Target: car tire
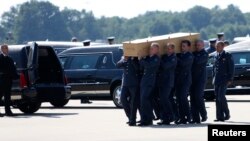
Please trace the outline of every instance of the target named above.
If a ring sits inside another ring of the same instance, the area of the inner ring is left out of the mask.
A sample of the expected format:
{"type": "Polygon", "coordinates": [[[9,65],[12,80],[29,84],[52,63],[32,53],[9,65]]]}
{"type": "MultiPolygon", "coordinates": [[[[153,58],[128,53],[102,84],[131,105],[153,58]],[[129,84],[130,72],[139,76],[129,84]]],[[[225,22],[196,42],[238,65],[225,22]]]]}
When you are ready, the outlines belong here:
{"type": "Polygon", "coordinates": [[[116,85],[115,85],[112,91],[112,99],[114,103],[117,108],[122,108],[121,97],[121,84],[120,83],[116,85]]]}
{"type": "Polygon", "coordinates": [[[69,101],[69,99],[65,99],[63,100],[51,101],[50,104],[56,108],[61,108],[65,106],[65,104],[66,106],[69,101]]]}
{"type": "Polygon", "coordinates": [[[22,112],[26,114],[32,114],[36,112],[40,109],[41,105],[41,102],[25,102],[21,104],[19,104],[17,105],[18,109],[22,112]]]}

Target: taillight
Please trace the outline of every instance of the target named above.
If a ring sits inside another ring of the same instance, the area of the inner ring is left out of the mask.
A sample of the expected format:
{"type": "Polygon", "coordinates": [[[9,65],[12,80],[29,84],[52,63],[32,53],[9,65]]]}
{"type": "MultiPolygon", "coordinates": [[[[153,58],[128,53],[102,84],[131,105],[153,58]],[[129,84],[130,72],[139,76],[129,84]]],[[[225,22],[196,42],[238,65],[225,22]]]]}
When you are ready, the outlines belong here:
{"type": "Polygon", "coordinates": [[[64,84],[68,84],[68,80],[65,74],[64,76],[64,84]]]}
{"type": "Polygon", "coordinates": [[[27,81],[26,81],[24,73],[21,73],[20,76],[20,87],[23,88],[27,88],[27,81]]]}

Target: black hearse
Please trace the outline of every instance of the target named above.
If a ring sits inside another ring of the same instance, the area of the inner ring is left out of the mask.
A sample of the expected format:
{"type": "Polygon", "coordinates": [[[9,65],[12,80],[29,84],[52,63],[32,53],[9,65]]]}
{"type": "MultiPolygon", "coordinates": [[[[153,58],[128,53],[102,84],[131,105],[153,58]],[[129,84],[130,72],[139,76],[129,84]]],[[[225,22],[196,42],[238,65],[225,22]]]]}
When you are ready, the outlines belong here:
{"type": "Polygon", "coordinates": [[[17,69],[20,77],[19,79],[13,82],[12,93],[12,98],[13,106],[19,108],[22,112],[27,113],[33,113],[37,111],[40,107],[42,102],[49,102],[56,107],[62,107],[67,103],[70,98],[71,94],[70,90],[70,86],[67,86],[67,81],[63,69],[59,60],[55,52],[52,47],[48,46],[41,46],[34,42],[27,45],[13,45],[9,46],[9,54],[13,59],[16,64],[17,69]]]}
{"type": "Polygon", "coordinates": [[[102,45],[98,46],[81,47],[71,48],[60,53],[59,57],[61,61],[68,79],[68,83],[72,89],[72,99],[79,99],[84,100],[88,99],[95,100],[110,100],[112,99],[117,107],[121,107],[120,95],[121,93],[121,80],[123,71],[121,69],[117,69],[115,64],[120,60],[123,54],[122,45],[102,45]]]}

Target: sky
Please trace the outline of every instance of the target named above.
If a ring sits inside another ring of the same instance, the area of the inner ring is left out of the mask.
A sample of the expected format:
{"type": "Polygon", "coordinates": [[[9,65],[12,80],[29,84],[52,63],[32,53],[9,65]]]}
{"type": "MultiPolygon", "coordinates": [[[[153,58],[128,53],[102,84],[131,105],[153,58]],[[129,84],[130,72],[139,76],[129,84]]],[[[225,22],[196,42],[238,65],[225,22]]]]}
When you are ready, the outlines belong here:
{"type": "MultiPolygon", "coordinates": [[[[250,12],[249,4],[249,0],[38,0],[41,1],[49,1],[54,4],[60,7],[60,9],[64,9],[66,7],[79,10],[85,9],[88,11],[92,11],[96,17],[106,16],[107,17],[118,16],[127,18],[131,18],[136,16],[140,14],[144,14],[147,11],[153,11],[157,10],[162,11],[175,11],[179,12],[182,11],[186,11],[191,8],[197,5],[203,6],[209,8],[213,8],[216,4],[222,8],[226,8],[229,4],[233,4],[237,6],[244,12],[250,12]]],[[[23,3],[29,0],[1,0],[0,5],[0,16],[4,12],[9,10],[11,6],[23,3]]]]}

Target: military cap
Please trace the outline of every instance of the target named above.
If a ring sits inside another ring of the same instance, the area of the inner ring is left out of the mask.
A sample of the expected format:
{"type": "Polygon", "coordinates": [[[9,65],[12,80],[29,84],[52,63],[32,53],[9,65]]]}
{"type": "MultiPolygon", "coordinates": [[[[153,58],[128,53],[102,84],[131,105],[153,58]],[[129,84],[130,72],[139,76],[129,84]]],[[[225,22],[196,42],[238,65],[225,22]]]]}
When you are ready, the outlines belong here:
{"type": "Polygon", "coordinates": [[[71,42],[77,42],[78,39],[76,37],[72,37],[71,42]]]}
{"type": "Polygon", "coordinates": [[[113,44],[113,42],[115,38],[116,37],[111,36],[107,38],[109,44],[113,44]]]}
{"type": "Polygon", "coordinates": [[[217,39],[216,38],[212,38],[208,40],[210,41],[208,42],[212,43],[216,43],[217,39]]]}
{"type": "Polygon", "coordinates": [[[90,46],[91,40],[84,40],[83,43],[84,46],[90,46]]]}
{"type": "Polygon", "coordinates": [[[218,35],[216,36],[221,37],[225,35],[223,34],[225,33],[221,32],[216,34],[218,35]]]}
{"type": "Polygon", "coordinates": [[[230,43],[227,39],[226,41],[225,39],[224,44],[229,45],[230,45],[230,43]]]}

